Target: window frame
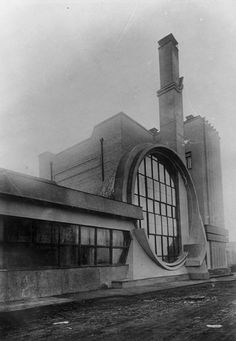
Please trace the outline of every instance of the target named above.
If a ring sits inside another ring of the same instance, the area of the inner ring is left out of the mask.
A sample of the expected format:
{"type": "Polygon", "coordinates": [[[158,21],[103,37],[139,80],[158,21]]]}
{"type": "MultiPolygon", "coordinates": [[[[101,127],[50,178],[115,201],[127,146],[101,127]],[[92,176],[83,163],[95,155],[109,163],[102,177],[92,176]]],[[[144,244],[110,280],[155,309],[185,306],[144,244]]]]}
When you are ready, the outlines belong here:
{"type": "Polygon", "coordinates": [[[133,201],[140,206],[143,206],[143,211],[144,219],[138,221],[138,227],[140,228],[144,227],[147,233],[150,244],[156,256],[161,258],[165,263],[172,263],[177,259],[181,251],[180,222],[179,202],[178,173],[174,166],[164,156],[157,153],[150,153],[145,156],[139,165],[136,176],[133,197],[133,201]],[[145,190],[140,191],[140,178],[145,184],[145,190]],[[165,242],[167,245],[167,255],[165,254],[164,246],[165,242]],[[177,228],[177,232],[174,236],[174,224],[177,228]],[[161,250],[158,250],[157,246],[161,244],[161,250]],[[148,161],[148,173],[146,166],[148,161]],[[150,159],[151,161],[151,172],[150,169],[150,159]],[[153,215],[154,217],[154,228],[153,225],[153,215]],[[150,183],[152,183],[152,191],[151,188],[150,183]],[[152,224],[149,223],[151,218],[152,224]],[[171,199],[167,196],[170,195],[171,199]],[[172,220],[172,226],[170,220],[172,220]]]}
{"type": "Polygon", "coordinates": [[[187,169],[190,170],[192,169],[192,153],[193,152],[189,151],[185,153],[186,165],[187,169]]]}
{"type": "Polygon", "coordinates": [[[37,250],[38,246],[42,245],[42,248],[47,246],[50,248],[54,248],[58,254],[57,264],[48,266],[40,265],[31,265],[30,267],[24,266],[11,266],[7,259],[3,265],[1,266],[9,268],[25,269],[32,268],[65,268],[84,267],[125,265],[131,241],[130,231],[104,227],[97,227],[89,225],[64,223],[34,219],[22,217],[4,216],[4,237],[3,241],[0,241],[0,247],[10,248],[19,247],[23,251],[28,248],[32,248],[32,250],[37,250]],[[67,247],[76,248],[76,261],[71,264],[62,265],[62,250],[67,247]],[[45,226],[50,227],[51,232],[50,243],[37,242],[37,229],[40,228],[42,233],[45,226]],[[94,241],[93,245],[91,244],[82,243],[81,233],[83,227],[94,230],[94,241]],[[92,248],[94,252],[93,260],[92,264],[82,264],[82,259],[83,247],[92,248]],[[65,228],[75,228],[76,233],[78,234],[75,242],[66,241],[62,242],[62,238],[65,228]],[[101,245],[97,243],[97,230],[104,230],[109,231],[109,245],[101,245]],[[109,249],[109,262],[99,264],[97,260],[97,252],[98,248],[104,248],[109,249]],[[30,225],[30,239],[26,241],[19,240],[19,232],[24,224],[26,225],[30,225]],[[113,244],[113,237],[116,231],[123,233],[123,245],[115,246],[113,244]],[[122,260],[117,263],[113,263],[113,250],[115,249],[122,250],[122,260]],[[16,226],[15,239],[7,238],[11,236],[10,231],[12,225],[16,226]],[[56,231],[57,237],[57,243],[53,242],[52,231],[56,231]]]}

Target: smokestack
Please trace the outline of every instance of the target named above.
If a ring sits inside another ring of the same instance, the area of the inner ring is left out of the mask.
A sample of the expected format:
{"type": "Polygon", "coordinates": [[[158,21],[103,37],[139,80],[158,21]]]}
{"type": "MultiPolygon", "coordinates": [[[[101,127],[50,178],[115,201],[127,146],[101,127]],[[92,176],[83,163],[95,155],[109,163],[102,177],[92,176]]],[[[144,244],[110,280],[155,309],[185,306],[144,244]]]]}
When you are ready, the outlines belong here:
{"type": "Polygon", "coordinates": [[[183,77],[179,78],[179,68],[178,49],[177,47],[178,43],[172,34],[169,34],[158,42],[159,44],[159,54],[160,76],[160,84],[161,88],[158,92],[159,102],[160,126],[160,133],[161,143],[162,143],[175,150],[183,160],[185,160],[184,143],[183,114],[182,92],[183,86],[183,77]]]}

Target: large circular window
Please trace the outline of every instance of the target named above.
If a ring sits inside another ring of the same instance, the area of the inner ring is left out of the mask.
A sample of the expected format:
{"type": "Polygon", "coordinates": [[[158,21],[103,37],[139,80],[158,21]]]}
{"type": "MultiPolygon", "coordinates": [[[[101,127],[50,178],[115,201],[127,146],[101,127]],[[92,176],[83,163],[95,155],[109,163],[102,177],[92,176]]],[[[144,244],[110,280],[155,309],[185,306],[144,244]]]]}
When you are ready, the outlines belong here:
{"type": "Polygon", "coordinates": [[[167,263],[172,263],[178,258],[180,251],[180,242],[178,224],[177,182],[178,184],[176,172],[172,170],[173,167],[168,166],[168,162],[160,156],[153,154],[145,157],[139,166],[135,185],[134,196],[134,203],[142,207],[144,219],[139,222],[141,228],[145,229],[147,233],[151,247],[157,256],[167,263]]]}

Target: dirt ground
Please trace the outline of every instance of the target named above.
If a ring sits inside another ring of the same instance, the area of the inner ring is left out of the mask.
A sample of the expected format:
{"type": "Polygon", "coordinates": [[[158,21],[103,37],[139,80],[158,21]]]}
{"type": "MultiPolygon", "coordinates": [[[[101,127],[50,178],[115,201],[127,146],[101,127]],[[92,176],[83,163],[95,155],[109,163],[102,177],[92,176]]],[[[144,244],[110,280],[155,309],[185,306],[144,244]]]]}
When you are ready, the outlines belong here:
{"type": "Polygon", "coordinates": [[[180,341],[189,340],[236,340],[236,281],[230,282],[219,282],[180,288],[127,297],[108,298],[37,308],[0,314],[0,340],[77,340],[90,341],[104,340],[108,341],[125,340],[153,340],[157,341],[168,340],[176,340],[180,341]]]}

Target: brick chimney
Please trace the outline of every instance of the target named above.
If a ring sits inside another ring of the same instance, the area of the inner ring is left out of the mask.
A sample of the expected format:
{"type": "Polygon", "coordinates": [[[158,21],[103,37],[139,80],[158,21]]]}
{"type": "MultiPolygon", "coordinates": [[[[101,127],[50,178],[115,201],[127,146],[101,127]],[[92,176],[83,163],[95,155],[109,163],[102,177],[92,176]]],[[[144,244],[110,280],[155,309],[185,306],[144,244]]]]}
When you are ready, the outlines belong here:
{"type": "Polygon", "coordinates": [[[177,47],[178,43],[172,34],[169,34],[158,42],[159,44],[159,54],[160,76],[160,84],[161,88],[158,92],[159,102],[160,126],[160,142],[175,150],[183,160],[185,160],[184,145],[183,111],[182,95],[183,83],[183,77],[179,78],[179,68],[178,49],[177,47]]]}

